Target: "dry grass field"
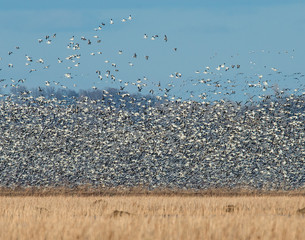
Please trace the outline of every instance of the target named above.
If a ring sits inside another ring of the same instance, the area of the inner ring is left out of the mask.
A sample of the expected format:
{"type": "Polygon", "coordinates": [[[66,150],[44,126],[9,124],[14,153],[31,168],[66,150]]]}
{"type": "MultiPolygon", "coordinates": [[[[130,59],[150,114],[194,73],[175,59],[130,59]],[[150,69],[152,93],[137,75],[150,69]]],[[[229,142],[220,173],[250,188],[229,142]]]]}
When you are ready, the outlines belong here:
{"type": "Polygon", "coordinates": [[[0,201],[0,239],[277,239],[305,239],[305,200],[304,195],[284,195],[280,196],[272,195],[239,196],[203,195],[199,196],[193,195],[171,195],[161,194],[143,195],[82,196],[56,195],[28,196],[1,194],[0,201]]]}

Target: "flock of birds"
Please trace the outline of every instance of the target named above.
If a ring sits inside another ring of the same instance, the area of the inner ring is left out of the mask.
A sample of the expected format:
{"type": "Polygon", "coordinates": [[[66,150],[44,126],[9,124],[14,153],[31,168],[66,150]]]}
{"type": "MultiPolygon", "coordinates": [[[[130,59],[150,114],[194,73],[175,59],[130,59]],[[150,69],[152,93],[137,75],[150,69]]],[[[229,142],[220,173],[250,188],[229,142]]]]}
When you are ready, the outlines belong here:
{"type": "MultiPolygon", "coordinates": [[[[264,78],[262,74],[258,74],[255,82],[248,82],[240,71],[241,64],[220,64],[215,68],[207,67],[202,71],[195,71],[195,74],[203,74],[208,77],[190,80],[184,79],[181,72],[169,73],[170,82],[152,82],[146,77],[140,78],[133,82],[125,82],[115,75],[120,71],[117,64],[106,59],[105,63],[110,65],[106,71],[96,70],[96,78],[101,81],[108,80],[119,83],[119,89],[99,89],[95,86],[85,94],[76,93],[68,96],[68,91],[61,91],[63,97],[57,97],[55,89],[47,97],[46,92],[53,82],[47,81],[35,91],[26,88],[27,78],[16,80],[10,77],[1,79],[0,114],[0,186],[5,187],[75,187],[85,185],[96,187],[131,187],[140,186],[151,189],[158,188],[203,189],[214,188],[233,188],[246,187],[258,189],[297,189],[305,186],[305,99],[302,87],[291,91],[277,88],[264,78]],[[253,92],[263,93],[257,101],[252,98],[239,102],[224,98],[214,99],[209,96],[220,94],[226,97],[239,91],[244,93],[246,89],[238,88],[238,78],[245,79],[248,89],[253,92]],[[186,84],[190,84],[198,88],[202,85],[211,89],[198,95],[200,101],[195,101],[194,90],[189,91],[190,99],[184,99],[171,94],[179,83],[184,90],[186,84]],[[229,71],[236,71],[236,79],[227,79],[223,82],[223,75],[229,71]],[[135,87],[137,93],[130,93],[123,89],[130,84],[135,87]],[[142,88],[148,88],[146,95],[142,94],[142,88]],[[10,87],[12,92],[4,91],[10,87]]],[[[79,43],[74,35],[66,47],[76,52],[64,58],[57,57],[58,64],[68,63],[64,78],[74,79],[75,75],[72,70],[79,67],[82,55],[77,52],[84,46],[102,43],[98,34],[91,39],[82,36],[79,43]]],[[[31,55],[25,54],[26,70],[29,75],[39,70],[47,70],[50,66],[44,58],[34,59],[31,55]]],[[[55,34],[38,39],[38,44],[51,44],[58,35],[55,34]]],[[[14,64],[10,62],[6,65],[0,65],[0,74],[4,67],[15,69],[14,64]]],[[[144,34],[144,39],[158,40],[158,33],[151,36],[144,34]]],[[[305,75],[296,72],[293,76],[300,82],[305,75]]],[[[121,20],[122,24],[133,20],[131,15],[121,20]]],[[[102,22],[94,31],[102,31],[106,24],[102,22]]],[[[67,89],[66,85],[55,80],[54,85],[67,89]]],[[[168,36],[164,34],[161,40],[168,44],[168,36]]],[[[104,54],[100,52],[89,52],[89,55],[104,54]]],[[[137,59],[139,54],[134,53],[130,58],[137,59]]],[[[270,70],[281,75],[276,67],[270,70]]],[[[111,18],[108,25],[117,24],[111,18]]],[[[118,50],[118,55],[124,54],[124,50],[118,50]]],[[[9,51],[8,56],[14,55],[14,51],[9,51]]],[[[149,61],[149,56],[145,55],[144,60],[149,61]]],[[[0,64],[6,59],[0,57],[0,64]]],[[[131,60],[128,65],[134,66],[131,60]]],[[[20,47],[16,47],[16,51],[20,51],[20,47]]],[[[172,51],[178,51],[175,46],[172,51]]]]}
{"type": "MultiPolygon", "coordinates": [[[[72,79],[78,75],[72,71],[81,65],[81,61],[82,55],[79,50],[84,49],[87,47],[93,45],[100,46],[102,41],[102,31],[110,25],[114,25],[114,20],[110,19],[109,24],[102,22],[98,27],[94,28],[96,35],[89,37],[83,36],[79,37],[73,36],[69,38],[69,42],[67,43],[66,48],[75,52],[62,57],[57,57],[57,63],[62,65],[66,63],[64,67],[66,71],[61,78],[72,79]]],[[[18,80],[13,77],[5,78],[1,79],[2,86],[1,87],[3,91],[6,88],[20,88],[23,83],[26,83],[28,78],[32,78],[34,77],[28,74],[31,73],[48,70],[55,67],[48,64],[49,60],[41,57],[36,59],[26,53],[25,56],[25,62],[26,68],[18,66],[24,69],[23,73],[26,77],[18,75],[18,80]]],[[[99,82],[117,82],[122,90],[129,85],[134,85],[139,93],[142,89],[147,86],[147,77],[138,78],[136,82],[124,81],[116,76],[120,70],[117,64],[108,59],[104,59],[104,63],[107,64],[106,70],[96,69],[95,73],[99,82]]],[[[0,71],[10,69],[5,75],[9,75],[16,70],[15,64],[8,58],[4,58],[0,57],[0,62],[6,60],[2,67],[0,64],[0,71]]],[[[48,45],[52,45],[58,35],[55,33],[53,34],[44,36],[44,37],[37,39],[39,45],[45,43],[48,45]]],[[[54,80],[52,81],[45,81],[45,86],[59,86],[65,89],[70,88],[63,82],[54,80]]],[[[130,61],[127,62],[130,67],[134,66],[134,62],[132,61],[140,57],[138,53],[134,52],[130,57],[130,61]]],[[[16,46],[14,50],[8,51],[8,56],[10,57],[20,52],[20,46],[16,46]]],[[[104,54],[101,50],[94,52],[85,52],[85,55],[95,56],[104,54]]],[[[170,75],[173,78],[181,78],[181,73],[176,72],[170,75]]],[[[124,23],[133,19],[130,14],[127,18],[123,18],[120,22],[124,23]]],[[[156,40],[160,37],[157,33],[151,36],[151,40],[156,40]]],[[[145,54],[142,58],[148,61],[151,57],[145,54]]],[[[123,50],[118,50],[118,55],[123,55],[123,50]]],[[[168,41],[167,35],[164,35],[164,42],[168,41]]],[[[99,88],[94,85],[91,88],[95,90],[99,88]]],[[[148,35],[144,34],[144,39],[148,39],[148,35]]],[[[173,52],[177,51],[177,47],[173,47],[173,52]]],[[[8,96],[7,92],[6,92],[0,96],[8,96]]],[[[72,87],[77,87],[77,83],[75,82],[72,87]]],[[[41,86],[36,87],[42,92],[41,86]]],[[[149,93],[155,92],[150,88],[149,93]]]]}

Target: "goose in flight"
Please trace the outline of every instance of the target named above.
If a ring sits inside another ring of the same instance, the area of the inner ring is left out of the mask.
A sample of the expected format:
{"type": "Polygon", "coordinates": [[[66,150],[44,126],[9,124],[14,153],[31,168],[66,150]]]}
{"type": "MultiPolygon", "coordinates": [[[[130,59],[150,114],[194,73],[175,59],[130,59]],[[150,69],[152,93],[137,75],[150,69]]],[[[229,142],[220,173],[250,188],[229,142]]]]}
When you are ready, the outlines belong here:
{"type": "Polygon", "coordinates": [[[40,59],[37,60],[38,63],[42,63],[43,65],[44,61],[41,57],[40,59]]]}
{"type": "Polygon", "coordinates": [[[32,58],[27,55],[25,56],[27,60],[27,61],[32,62],[32,58]]]}

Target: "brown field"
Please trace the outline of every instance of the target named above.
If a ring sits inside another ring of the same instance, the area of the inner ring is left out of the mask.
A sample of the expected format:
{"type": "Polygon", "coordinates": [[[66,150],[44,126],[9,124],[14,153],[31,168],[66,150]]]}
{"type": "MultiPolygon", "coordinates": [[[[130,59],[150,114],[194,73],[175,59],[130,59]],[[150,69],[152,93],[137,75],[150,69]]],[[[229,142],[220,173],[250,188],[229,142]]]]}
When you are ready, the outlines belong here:
{"type": "Polygon", "coordinates": [[[250,193],[236,194],[210,192],[194,193],[190,194],[186,193],[180,194],[167,192],[122,194],[115,193],[99,194],[69,194],[61,192],[54,193],[21,191],[2,191],[0,199],[0,239],[278,239],[305,239],[305,202],[304,193],[250,193]]]}

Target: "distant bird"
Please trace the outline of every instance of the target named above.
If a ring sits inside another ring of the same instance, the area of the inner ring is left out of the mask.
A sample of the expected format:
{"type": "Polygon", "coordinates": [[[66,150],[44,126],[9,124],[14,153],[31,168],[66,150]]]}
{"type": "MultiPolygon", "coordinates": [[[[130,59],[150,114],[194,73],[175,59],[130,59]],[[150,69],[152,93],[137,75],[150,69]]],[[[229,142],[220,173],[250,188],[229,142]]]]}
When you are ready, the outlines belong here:
{"type": "Polygon", "coordinates": [[[25,56],[27,61],[32,62],[32,58],[27,55],[25,56]]]}
{"type": "Polygon", "coordinates": [[[38,63],[42,63],[43,65],[44,61],[41,57],[40,59],[37,60],[38,63]]]}
{"type": "Polygon", "coordinates": [[[164,35],[164,41],[167,42],[168,40],[167,35],[164,35]]]}
{"type": "Polygon", "coordinates": [[[114,24],[114,23],[113,19],[110,19],[110,24],[114,24]]]}
{"type": "Polygon", "coordinates": [[[72,78],[71,73],[66,73],[63,75],[67,78],[72,78]]]}

